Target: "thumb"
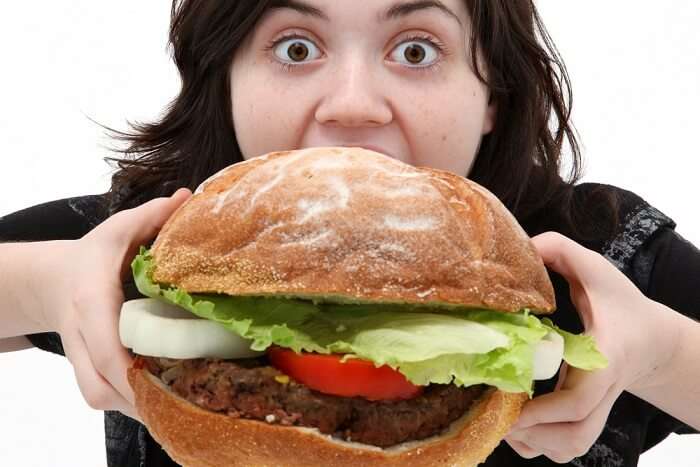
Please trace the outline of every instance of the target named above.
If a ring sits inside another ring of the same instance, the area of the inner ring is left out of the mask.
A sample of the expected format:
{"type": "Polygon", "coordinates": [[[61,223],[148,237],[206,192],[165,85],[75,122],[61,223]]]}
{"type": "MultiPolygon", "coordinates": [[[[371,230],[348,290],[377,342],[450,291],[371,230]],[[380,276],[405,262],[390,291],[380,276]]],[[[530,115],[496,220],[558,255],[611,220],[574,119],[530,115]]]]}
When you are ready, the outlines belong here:
{"type": "Polygon", "coordinates": [[[570,283],[579,283],[585,288],[591,287],[599,276],[600,267],[607,267],[605,259],[563,235],[553,232],[546,232],[532,238],[532,242],[542,258],[545,265],[554,271],[560,274],[570,283]]]}
{"type": "Polygon", "coordinates": [[[108,240],[114,242],[145,243],[154,238],[166,222],[177,209],[191,196],[191,192],[185,188],[181,188],[169,197],[162,197],[153,199],[139,206],[119,212],[98,227],[105,227],[104,237],[108,240]]]}
{"type": "Polygon", "coordinates": [[[114,249],[115,245],[120,245],[119,250],[123,252],[126,258],[132,258],[140,245],[146,244],[154,238],[177,209],[185,203],[192,195],[188,188],[180,188],[171,197],[162,197],[153,199],[137,207],[118,212],[88,234],[102,244],[107,246],[107,251],[114,249]]]}

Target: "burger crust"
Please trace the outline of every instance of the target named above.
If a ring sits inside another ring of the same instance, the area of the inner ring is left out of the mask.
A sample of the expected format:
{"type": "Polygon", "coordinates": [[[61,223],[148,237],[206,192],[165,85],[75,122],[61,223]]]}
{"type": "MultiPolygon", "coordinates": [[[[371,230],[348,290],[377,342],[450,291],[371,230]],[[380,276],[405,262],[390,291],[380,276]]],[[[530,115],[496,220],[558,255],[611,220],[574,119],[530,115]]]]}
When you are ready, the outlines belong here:
{"type": "Polygon", "coordinates": [[[277,152],[232,165],[204,182],[190,199],[182,205],[163,227],[152,249],[154,260],[153,280],[173,285],[192,293],[218,293],[232,295],[271,295],[340,302],[371,302],[474,307],[514,312],[526,308],[542,314],[554,311],[554,293],[542,261],[528,237],[511,214],[490,192],[468,179],[444,171],[410,166],[387,156],[359,148],[314,148],[304,150],[277,152]]]}
{"type": "Polygon", "coordinates": [[[387,449],[341,441],[310,428],[288,427],[252,420],[239,419],[204,410],[175,394],[145,369],[129,368],[128,378],[136,397],[136,408],[151,434],[176,462],[188,467],[215,467],[230,466],[253,467],[300,467],[315,466],[336,467],[410,466],[415,467],[451,466],[470,467],[483,462],[507,433],[511,425],[516,421],[527,398],[526,393],[506,393],[492,388],[461,418],[454,422],[445,433],[424,440],[406,443],[387,449]]]}

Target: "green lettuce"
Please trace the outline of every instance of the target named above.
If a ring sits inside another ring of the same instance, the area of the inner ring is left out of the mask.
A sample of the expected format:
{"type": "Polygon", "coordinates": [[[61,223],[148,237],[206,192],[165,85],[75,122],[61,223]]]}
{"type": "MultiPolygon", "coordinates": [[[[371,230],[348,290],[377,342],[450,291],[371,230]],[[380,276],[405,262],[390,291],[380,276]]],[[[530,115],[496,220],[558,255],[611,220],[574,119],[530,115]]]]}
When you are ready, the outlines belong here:
{"type": "Polygon", "coordinates": [[[376,366],[387,365],[399,371],[413,384],[450,383],[465,386],[484,383],[509,392],[526,392],[532,396],[533,357],[535,344],[550,332],[558,332],[565,340],[564,358],[569,365],[589,370],[606,367],[607,363],[590,336],[577,335],[561,330],[547,319],[541,321],[526,310],[519,313],[505,313],[488,310],[451,308],[447,309],[393,305],[315,303],[310,301],[276,297],[250,296],[231,296],[215,294],[190,294],[178,288],[154,283],[150,277],[154,259],[144,247],[131,265],[138,290],[144,295],[167,302],[188,310],[199,317],[215,321],[229,330],[251,341],[251,349],[262,351],[274,344],[297,352],[342,353],[346,358],[360,358],[372,361],[376,366]]]}

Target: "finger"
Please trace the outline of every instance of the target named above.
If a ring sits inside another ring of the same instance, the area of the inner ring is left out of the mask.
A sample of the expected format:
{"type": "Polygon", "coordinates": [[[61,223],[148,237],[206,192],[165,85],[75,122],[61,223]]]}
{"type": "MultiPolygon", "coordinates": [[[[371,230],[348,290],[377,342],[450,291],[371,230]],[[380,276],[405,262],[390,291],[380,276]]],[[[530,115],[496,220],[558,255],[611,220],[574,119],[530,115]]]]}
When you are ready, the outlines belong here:
{"type": "MultiPolygon", "coordinates": [[[[133,364],[133,360],[121,343],[118,332],[121,307],[124,297],[120,285],[109,293],[103,292],[98,289],[91,289],[86,292],[79,291],[73,301],[74,310],[82,329],[81,334],[93,367],[104,378],[130,403],[134,404],[134,395],[126,377],[128,368],[133,364]]],[[[96,283],[105,283],[109,280],[96,278],[96,283]]]]}
{"type": "Polygon", "coordinates": [[[560,234],[553,232],[546,232],[531,239],[546,266],[565,277],[568,282],[579,282],[586,288],[595,285],[598,278],[602,276],[599,272],[602,268],[611,267],[603,257],[560,234]]]}
{"type": "Polygon", "coordinates": [[[525,443],[514,438],[509,436],[503,439],[517,454],[526,459],[531,459],[539,456],[543,454],[542,452],[535,449],[531,447],[525,443]]]}
{"type": "Polygon", "coordinates": [[[549,451],[540,447],[536,448],[528,445],[528,444],[511,437],[506,437],[505,440],[508,444],[518,455],[524,459],[533,459],[540,456],[546,456],[555,462],[562,464],[569,461],[561,461],[562,456],[558,452],[549,451]]]}
{"type": "Polygon", "coordinates": [[[526,429],[509,433],[509,439],[527,446],[533,451],[541,452],[555,462],[562,463],[570,462],[573,458],[582,456],[586,453],[599,437],[612,408],[620,392],[611,388],[595,409],[583,421],[571,423],[558,423],[542,424],[530,427],[526,429]]]}
{"type": "Polygon", "coordinates": [[[526,403],[517,422],[513,426],[512,431],[521,430],[539,424],[580,421],[586,418],[598,405],[608,392],[611,386],[611,382],[615,380],[610,374],[611,368],[591,372],[568,366],[566,376],[559,390],[538,396],[526,403]]]}
{"type": "Polygon", "coordinates": [[[94,368],[91,361],[86,347],[81,335],[77,332],[71,335],[62,334],[62,339],[66,356],[73,366],[77,382],[84,399],[91,408],[98,410],[117,410],[130,417],[140,421],[134,406],[118,393],[94,368]]]}
{"type": "Polygon", "coordinates": [[[544,455],[555,462],[564,463],[556,459],[561,457],[559,453],[552,452],[545,449],[532,447],[525,443],[510,437],[506,437],[505,440],[507,443],[517,454],[526,459],[530,459],[544,455]]]}
{"type": "Polygon", "coordinates": [[[554,391],[557,391],[561,389],[565,381],[568,374],[569,365],[565,362],[567,361],[563,361],[560,368],[559,372],[559,376],[557,382],[555,386],[554,391]]]}

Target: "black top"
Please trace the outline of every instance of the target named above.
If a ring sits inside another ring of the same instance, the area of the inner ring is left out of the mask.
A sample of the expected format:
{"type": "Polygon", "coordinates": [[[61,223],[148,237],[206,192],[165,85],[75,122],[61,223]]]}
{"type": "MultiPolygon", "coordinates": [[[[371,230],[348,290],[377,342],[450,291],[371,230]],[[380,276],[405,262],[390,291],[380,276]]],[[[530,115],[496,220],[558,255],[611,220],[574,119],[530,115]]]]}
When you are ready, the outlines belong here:
{"type": "MultiPolygon", "coordinates": [[[[621,229],[610,238],[593,243],[577,238],[552,216],[542,212],[536,225],[526,226],[529,235],[534,235],[546,230],[559,231],[602,254],[629,277],[647,296],[695,319],[700,319],[700,291],[696,286],[700,281],[700,252],[674,231],[675,222],[632,193],[614,187],[583,183],[576,188],[576,196],[585,202],[588,194],[602,188],[615,194],[621,201],[621,229]]],[[[587,454],[573,460],[567,465],[628,467],[637,465],[639,455],[662,440],[672,432],[680,434],[697,432],[676,419],[629,393],[623,392],[614,405],[602,434],[587,454]]],[[[109,216],[109,211],[102,194],[59,200],[32,207],[0,218],[0,242],[78,239],[109,216]]],[[[108,466],[176,466],[150,436],[144,426],[118,413],[109,411],[104,414],[108,466]]],[[[550,273],[555,290],[557,310],[551,317],[554,322],[566,330],[578,333],[584,331],[578,315],[570,300],[568,286],[561,276],[550,273]]],[[[531,460],[522,459],[503,441],[484,465],[489,466],[552,466],[559,465],[542,456],[531,460]]],[[[55,332],[27,336],[35,346],[48,351],[63,354],[60,338],[55,332]]],[[[536,382],[535,395],[551,391],[557,381],[555,377],[549,380],[536,382]]],[[[142,297],[131,283],[124,283],[126,300],[142,297]]]]}

